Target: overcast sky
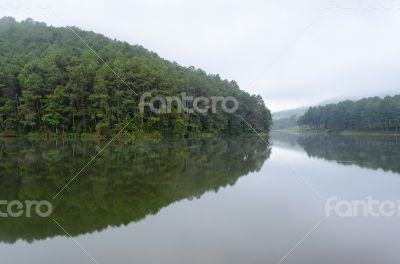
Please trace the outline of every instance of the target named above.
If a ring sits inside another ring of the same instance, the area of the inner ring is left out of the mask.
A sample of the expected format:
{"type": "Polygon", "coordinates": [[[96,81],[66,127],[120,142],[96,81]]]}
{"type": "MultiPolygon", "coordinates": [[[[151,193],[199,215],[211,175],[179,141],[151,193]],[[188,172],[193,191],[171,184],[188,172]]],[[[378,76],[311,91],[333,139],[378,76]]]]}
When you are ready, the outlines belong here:
{"type": "Polygon", "coordinates": [[[187,66],[193,65],[210,73],[218,73],[223,78],[237,81],[242,89],[262,96],[270,109],[274,111],[315,104],[334,98],[359,97],[400,93],[400,0],[272,0],[128,0],[71,0],[67,1],[37,0],[0,0],[0,16],[12,16],[19,20],[30,18],[56,26],[72,25],[134,44],[140,44],[165,58],[187,66]]]}

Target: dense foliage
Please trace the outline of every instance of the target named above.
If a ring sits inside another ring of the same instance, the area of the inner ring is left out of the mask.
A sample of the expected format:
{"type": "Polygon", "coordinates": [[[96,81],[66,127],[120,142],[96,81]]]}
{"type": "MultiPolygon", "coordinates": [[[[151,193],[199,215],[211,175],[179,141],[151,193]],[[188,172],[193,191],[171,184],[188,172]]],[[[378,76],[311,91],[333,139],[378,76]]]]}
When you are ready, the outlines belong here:
{"type": "Polygon", "coordinates": [[[271,115],[260,96],[253,96],[241,91],[237,84],[233,81],[222,80],[218,75],[208,75],[204,71],[192,67],[186,68],[164,59],[140,46],[132,46],[127,43],[109,39],[101,35],[72,28],[55,28],[29,19],[19,23],[12,18],[1,18],[0,23],[0,132],[9,131],[18,131],[22,133],[34,131],[72,132],[77,133],[90,132],[107,133],[117,131],[137,115],[137,119],[126,129],[130,132],[152,132],[157,131],[162,134],[169,133],[179,135],[187,135],[194,132],[210,132],[234,134],[250,130],[238,115],[241,115],[259,131],[268,131],[271,121],[271,115]],[[192,96],[234,96],[240,103],[237,114],[229,114],[219,109],[218,113],[194,114],[177,113],[174,108],[172,113],[158,115],[151,112],[141,114],[139,110],[139,97],[146,92],[151,92],[155,95],[166,96],[177,96],[184,92],[192,96]],[[71,30],[73,30],[89,44],[112,69],[111,71],[71,30]],[[120,80],[113,71],[119,75],[120,80]]]}
{"type": "Polygon", "coordinates": [[[356,130],[389,131],[398,132],[400,127],[400,95],[395,95],[397,96],[381,98],[377,97],[367,98],[357,101],[346,101],[335,104],[325,105],[327,106],[312,107],[299,119],[299,124],[309,129],[349,130],[356,130]]]}

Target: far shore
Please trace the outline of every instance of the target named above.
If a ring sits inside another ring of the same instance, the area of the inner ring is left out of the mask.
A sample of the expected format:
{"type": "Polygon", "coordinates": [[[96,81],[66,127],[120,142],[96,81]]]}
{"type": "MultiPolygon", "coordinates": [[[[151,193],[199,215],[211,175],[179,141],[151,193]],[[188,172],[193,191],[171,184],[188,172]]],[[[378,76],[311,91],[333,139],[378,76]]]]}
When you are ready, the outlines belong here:
{"type": "Polygon", "coordinates": [[[331,135],[352,136],[400,136],[400,132],[395,133],[397,132],[391,131],[390,132],[384,131],[371,131],[349,130],[338,131],[320,130],[303,130],[299,128],[301,127],[293,127],[289,128],[276,130],[272,130],[272,132],[277,131],[290,133],[297,134],[324,134],[331,135]]]}

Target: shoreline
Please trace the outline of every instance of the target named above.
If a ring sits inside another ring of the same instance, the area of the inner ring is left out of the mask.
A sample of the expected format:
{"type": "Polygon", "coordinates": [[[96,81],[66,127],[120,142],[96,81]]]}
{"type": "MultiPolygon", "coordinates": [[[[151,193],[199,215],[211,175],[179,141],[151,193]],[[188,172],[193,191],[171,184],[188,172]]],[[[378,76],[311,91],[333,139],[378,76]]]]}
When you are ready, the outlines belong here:
{"type": "Polygon", "coordinates": [[[277,130],[273,130],[270,132],[283,132],[295,134],[322,134],[331,135],[350,136],[400,136],[400,132],[395,133],[397,132],[372,131],[348,130],[339,131],[317,130],[301,130],[297,127],[294,127],[290,128],[277,130]]]}
{"type": "MultiPolygon", "coordinates": [[[[34,133],[17,134],[7,133],[0,133],[0,139],[7,140],[23,139],[34,140],[50,140],[54,139],[71,140],[78,140],[99,141],[109,138],[113,134],[107,135],[100,135],[96,133],[65,133],[61,134],[36,132],[34,133]]],[[[161,134],[157,132],[153,132],[151,133],[121,133],[118,140],[123,141],[150,140],[159,140],[165,138],[188,139],[205,139],[215,137],[223,137],[230,136],[228,137],[245,136],[259,136],[254,133],[243,133],[236,135],[229,135],[221,133],[196,133],[190,134],[186,136],[179,135],[175,135],[161,134]]],[[[269,135],[273,131],[267,132],[264,131],[259,133],[260,136],[264,137],[269,135]]]]}

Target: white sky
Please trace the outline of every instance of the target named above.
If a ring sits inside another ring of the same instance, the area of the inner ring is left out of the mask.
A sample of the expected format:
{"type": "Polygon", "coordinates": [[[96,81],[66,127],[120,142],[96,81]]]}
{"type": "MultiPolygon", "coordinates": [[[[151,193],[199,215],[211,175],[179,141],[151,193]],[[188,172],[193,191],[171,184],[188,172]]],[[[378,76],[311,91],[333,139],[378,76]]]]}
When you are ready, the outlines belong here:
{"type": "Polygon", "coordinates": [[[185,66],[193,65],[210,73],[218,73],[224,78],[237,81],[241,88],[249,92],[262,95],[268,107],[274,111],[293,108],[317,103],[334,98],[359,97],[400,93],[400,0],[211,0],[79,0],[60,1],[54,0],[0,0],[0,16],[12,16],[19,20],[30,18],[56,26],[73,25],[133,44],[139,44],[158,53],[162,57],[179,63],[185,66]]]}

